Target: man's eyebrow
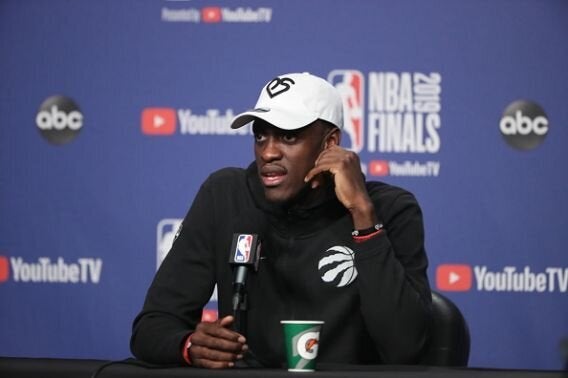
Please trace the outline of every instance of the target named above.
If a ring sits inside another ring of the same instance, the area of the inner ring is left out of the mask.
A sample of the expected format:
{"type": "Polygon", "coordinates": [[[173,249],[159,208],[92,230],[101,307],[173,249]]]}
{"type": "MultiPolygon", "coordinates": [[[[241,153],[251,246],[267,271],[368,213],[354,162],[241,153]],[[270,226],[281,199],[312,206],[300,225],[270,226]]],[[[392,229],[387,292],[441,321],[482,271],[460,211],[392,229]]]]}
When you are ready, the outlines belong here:
{"type": "Polygon", "coordinates": [[[303,132],[303,130],[302,129],[298,129],[290,130],[279,129],[279,132],[283,134],[298,134],[303,132]]]}

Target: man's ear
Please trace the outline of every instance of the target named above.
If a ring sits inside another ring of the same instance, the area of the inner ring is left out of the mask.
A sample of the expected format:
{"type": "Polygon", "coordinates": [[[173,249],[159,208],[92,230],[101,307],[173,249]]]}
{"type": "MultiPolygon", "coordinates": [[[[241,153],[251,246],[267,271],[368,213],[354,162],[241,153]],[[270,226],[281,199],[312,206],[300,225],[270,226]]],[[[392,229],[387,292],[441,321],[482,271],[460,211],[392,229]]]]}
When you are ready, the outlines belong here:
{"type": "Polygon", "coordinates": [[[325,138],[324,149],[330,148],[330,147],[334,146],[338,146],[340,145],[341,137],[341,132],[339,128],[335,127],[327,133],[325,138]]]}

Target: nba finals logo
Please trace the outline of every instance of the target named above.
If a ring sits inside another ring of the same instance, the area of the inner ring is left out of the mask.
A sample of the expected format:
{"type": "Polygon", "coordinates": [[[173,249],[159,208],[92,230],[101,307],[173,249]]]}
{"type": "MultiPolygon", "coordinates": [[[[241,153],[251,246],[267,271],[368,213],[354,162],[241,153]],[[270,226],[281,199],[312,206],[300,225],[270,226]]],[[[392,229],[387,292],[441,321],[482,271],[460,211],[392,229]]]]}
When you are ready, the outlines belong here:
{"type": "Polygon", "coordinates": [[[246,234],[242,234],[238,236],[238,239],[234,258],[235,262],[239,262],[244,263],[249,262],[251,254],[251,250],[253,238],[253,235],[246,234]]]}
{"type": "Polygon", "coordinates": [[[349,149],[355,152],[360,152],[363,148],[363,143],[364,137],[363,133],[364,123],[364,78],[361,72],[354,70],[332,70],[328,76],[328,80],[339,92],[341,96],[343,104],[343,121],[344,119],[343,131],[348,135],[351,142],[349,149]]]}

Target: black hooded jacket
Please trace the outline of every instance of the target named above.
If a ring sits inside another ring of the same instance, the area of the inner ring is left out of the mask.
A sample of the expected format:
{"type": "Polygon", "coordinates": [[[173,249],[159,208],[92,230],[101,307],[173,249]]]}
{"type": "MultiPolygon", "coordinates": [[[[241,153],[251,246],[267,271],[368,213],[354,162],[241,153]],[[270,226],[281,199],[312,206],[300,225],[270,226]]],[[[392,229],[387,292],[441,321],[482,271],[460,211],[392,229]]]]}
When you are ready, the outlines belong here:
{"type": "Polygon", "coordinates": [[[228,168],[215,172],[204,182],[183,222],[182,230],[156,275],[147,294],[143,309],[134,322],[130,348],[136,357],[151,363],[168,364],[184,364],[181,345],[201,319],[202,309],[218,284],[219,317],[232,314],[231,306],[233,274],[228,263],[233,232],[260,232],[262,243],[259,271],[248,275],[247,342],[254,358],[264,367],[282,367],[286,361],[281,320],[323,320],[317,363],[388,364],[407,364],[416,362],[427,339],[431,303],[430,290],[426,273],[428,263],[424,247],[424,236],[421,210],[413,195],[405,190],[379,182],[367,182],[367,188],[378,218],[384,225],[384,230],[375,237],[361,243],[355,243],[351,234],[353,226],[350,214],[336,198],[332,184],[302,196],[311,198],[286,207],[267,203],[254,163],[248,169],[228,168]]]}

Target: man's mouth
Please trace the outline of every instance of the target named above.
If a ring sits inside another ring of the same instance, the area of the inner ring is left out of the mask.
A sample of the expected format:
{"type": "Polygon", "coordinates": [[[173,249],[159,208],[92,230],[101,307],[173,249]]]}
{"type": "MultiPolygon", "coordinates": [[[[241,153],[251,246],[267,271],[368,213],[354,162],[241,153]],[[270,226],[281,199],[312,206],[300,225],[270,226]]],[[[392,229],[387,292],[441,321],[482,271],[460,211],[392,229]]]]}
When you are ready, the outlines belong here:
{"type": "Polygon", "coordinates": [[[284,181],[287,171],[283,167],[277,166],[264,166],[261,170],[260,175],[262,182],[265,187],[274,187],[280,185],[284,181]]]}

